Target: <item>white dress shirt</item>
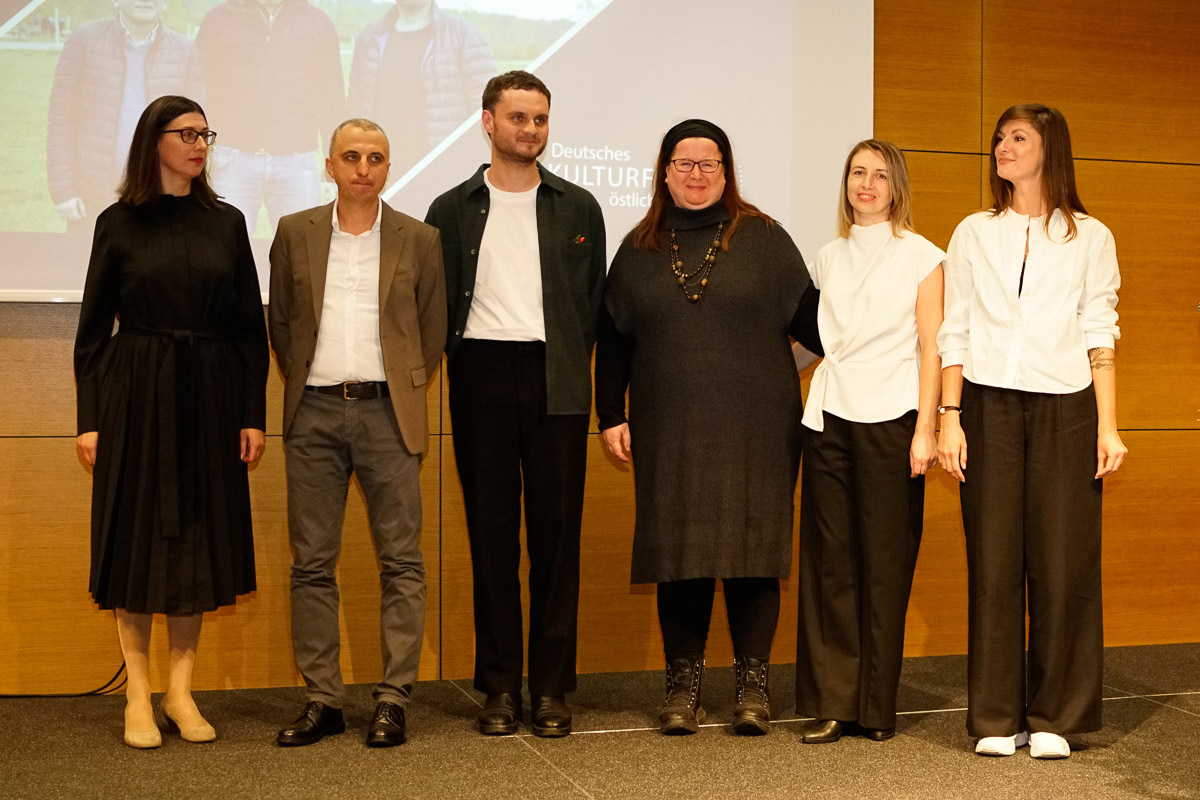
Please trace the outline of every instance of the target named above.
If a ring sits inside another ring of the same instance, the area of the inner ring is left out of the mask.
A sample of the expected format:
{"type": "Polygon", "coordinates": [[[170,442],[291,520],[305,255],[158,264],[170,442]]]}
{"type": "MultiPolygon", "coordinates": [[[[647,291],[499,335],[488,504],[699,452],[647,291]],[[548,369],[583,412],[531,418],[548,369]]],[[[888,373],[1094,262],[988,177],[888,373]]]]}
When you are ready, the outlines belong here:
{"type": "Polygon", "coordinates": [[[986,210],[967,217],[958,226],[951,240],[946,263],[945,317],[938,338],[943,367],[962,364],[964,378],[978,384],[1039,393],[1064,394],[1082,390],[1093,382],[1087,350],[1099,347],[1112,348],[1119,335],[1116,307],[1120,279],[1114,239],[1105,225],[1090,216],[1076,216],[1077,236],[1066,242],[1067,222],[1059,210],[1052,212],[1048,237],[1041,217],[1028,217],[1009,210],[996,216],[986,210]],[[1025,262],[1023,289],[1019,293],[1023,258],[1025,262]]]}
{"type": "Polygon", "coordinates": [[[332,230],[321,316],[315,352],[307,384],[314,386],[335,385],[347,381],[386,381],[379,330],[380,262],[382,201],[372,228],[358,236],[340,230],[335,199],[332,221],[332,230]]]}
{"type": "Polygon", "coordinates": [[[484,179],[490,195],[490,209],[481,242],[473,295],[463,338],[511,341],[545,341],[540,252],[536,214],[537,186],[523,192],[505,192],[494,187],[484,172],[484,179]]]}
{"type": "Polygon", "coordinates": [[[811,269],[813,284],[821,291],[818,324],[825,357],[814,372],[802,420],[810,430],[823,431],[823,411],[854,422],[880,422],[895,419],[919,406],[919,349],[915,308],[919,284],[944,261],[947,254],[920,235],[906,230],[897,238],[889,221],[865,227],[853,225],[848,238],[838,238],[822,247],[811,269]]]}

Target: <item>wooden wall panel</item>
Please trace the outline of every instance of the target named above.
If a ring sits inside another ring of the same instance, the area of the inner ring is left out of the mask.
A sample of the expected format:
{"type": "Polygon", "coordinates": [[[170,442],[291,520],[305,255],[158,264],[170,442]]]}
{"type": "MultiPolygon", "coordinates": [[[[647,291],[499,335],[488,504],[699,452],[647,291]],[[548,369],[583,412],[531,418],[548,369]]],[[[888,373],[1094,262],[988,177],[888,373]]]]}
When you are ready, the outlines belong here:
{"type": "Polygon", "coordinates": [[[1122,335],[1117,344],[1118,422],[1122,429],[1200,429],[1200,271],[1195,263],[1200,249],[1200,230],[1195,209],[1200,208],[1200,164],[1191,166],[1078,161],[1077,178],[1080,194],[1088,210],[1109,227],[1115,238],[1122,277],[1118,308],[1122,335]]]}
{"type": "Polygon", "coordinates": [[[903,149],[974,153],[979,142],[981,32],[979,4],[957,0],[923,0],[914,3],[903,0],[875,0],[875,101],[874,108],[876,136],[892,141],[903,149]]]}
{"type": "Polygon", "coordinates": [[[1134,645],[1200,641],[1200,616],[1197,612],[1195,592],[1200,574],[1200,549],[1197,545],[1197,522],[1200,518],[1200,431],[1122,431],[1122,437],[1130,452],[1123,468],[1105,481],[1103,564],[1106,644],[1134,645]]]}
{"type": "Polygon", "coordinates": [[[1069,120],[1075,158],[1197,163],[1197,132],[1200,128],[1200,50],[1196,45],[1200,30],[1200,4],[1175,0],[1147,0],[1135,4],[1118,0],[1062,0],[1052,3],[1029,3],[1018,0],[983,0],[983,68],[980,148],[986,153],[995,121],[1008,105],[1038,101],[1061,109],[1069,120]]]}
{"type": "Polygon", "coordinates": [[[34,304],[0,303],[0,398],[0,436],[74,436],[76,432],[76,410],[72,352],[79,311],[78,304],[34,304]]]}
{"type": "MultiPolygon", "coordinates": [[[[941,248],[946,249],[955,228],[962,219],[982,207],[982,201],[979,183],[979,157],[974,155],[910,152],[906,154],[914,196],[914,221],[917,231],[941,248]]],[[[887,139],[887,132],[881,132],[882,137],[887,139]]]]}

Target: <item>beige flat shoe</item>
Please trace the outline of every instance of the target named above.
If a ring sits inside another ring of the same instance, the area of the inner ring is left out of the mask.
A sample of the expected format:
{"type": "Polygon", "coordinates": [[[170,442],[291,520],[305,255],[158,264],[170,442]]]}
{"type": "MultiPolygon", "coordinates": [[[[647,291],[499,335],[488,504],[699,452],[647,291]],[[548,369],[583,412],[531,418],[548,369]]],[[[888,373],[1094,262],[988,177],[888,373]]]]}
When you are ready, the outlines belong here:
{"type": "Polygon", "coordinates": [[[180,724],[169,711],[164,698],[161,708],[167,723],[168,730],[172,732],[178,732],[183,740],[194,743],[204,743],[213,741],[218,737],[212,725],[201,717],[198,723],[180,724]]]}
{"type": "Polygon", "coordinates": [[[130,730],[128,716],[128,707],[126,707],[125,718],[124,741],[126,745],[136,749],[152,749],[160,747],[162,743],[161,733],[157,727],[149,729],[136,731],[130,730]]]}

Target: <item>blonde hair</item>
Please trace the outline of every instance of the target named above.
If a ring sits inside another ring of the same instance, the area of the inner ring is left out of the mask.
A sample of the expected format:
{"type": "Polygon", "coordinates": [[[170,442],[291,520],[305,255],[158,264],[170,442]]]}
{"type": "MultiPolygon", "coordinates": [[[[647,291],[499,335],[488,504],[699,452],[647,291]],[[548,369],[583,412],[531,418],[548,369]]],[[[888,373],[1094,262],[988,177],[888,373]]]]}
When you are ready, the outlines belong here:
{"type": "Polygon", "coordinates": [[[893,233],[898,238],[903,231],[914,231],[912,205],[912,191],[905,158],[901,150],[889,141],[869,139],[860,142],[853,147],[845,162],[839,191],[840,195],[838,210],[838,232],[840,237],[847,238],[854,220],[854,211],[847,194],[847,183],[853,157],[863,150],[869,150],[880,156],[886,165],[891,193],[891,206],[889,210],[889,219],[893,233]]]}

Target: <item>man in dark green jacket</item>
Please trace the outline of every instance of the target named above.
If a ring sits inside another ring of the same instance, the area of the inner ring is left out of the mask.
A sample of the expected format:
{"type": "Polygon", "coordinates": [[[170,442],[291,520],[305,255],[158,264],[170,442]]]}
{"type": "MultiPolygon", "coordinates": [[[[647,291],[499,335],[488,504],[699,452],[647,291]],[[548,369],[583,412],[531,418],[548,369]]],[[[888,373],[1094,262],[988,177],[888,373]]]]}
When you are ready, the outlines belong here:
{"type": "Polygon", "coordinates": [[[530,73],[515,71],[491,79],[483,94],[482,124],[491,141],[491,163],[434,201],[425,220],[441,230],[448,296],[448,375],[455,454],[463,490],[473,565],[476,642],[475,688],[488,696],[478,722],[483,734],[515,733],[521,716],[522,616],[519,579],[521,502],[523,492],[530,563],[529,683],[534,734],[559,737],[571,731],[571,715],[563,695],[575,689],[576,625],[579,584],[579,547],[591,396],[591,355],[605,272],[605,232],[601,209],[589,192],[544,170],[536,160],[547,144],[550,92],[530,73]]]}

